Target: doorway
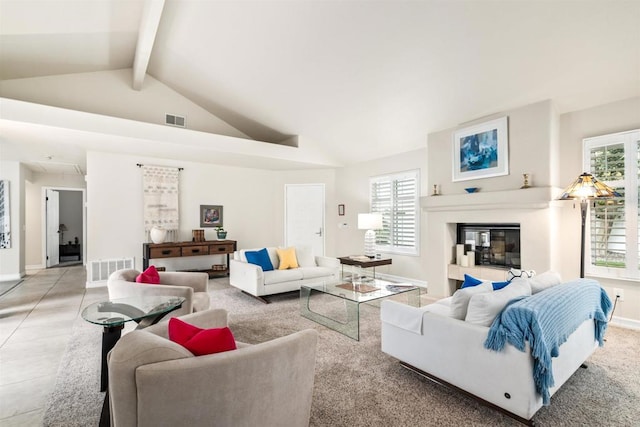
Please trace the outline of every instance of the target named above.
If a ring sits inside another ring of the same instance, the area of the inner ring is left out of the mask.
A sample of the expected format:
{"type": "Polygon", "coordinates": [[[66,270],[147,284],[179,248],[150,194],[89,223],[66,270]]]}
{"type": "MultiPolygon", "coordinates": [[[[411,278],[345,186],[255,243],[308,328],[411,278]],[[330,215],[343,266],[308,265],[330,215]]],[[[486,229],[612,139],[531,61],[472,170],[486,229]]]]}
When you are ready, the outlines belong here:
{"type": "Polygon", "coordinates": [[[325,252],[325,188],[324,184],[287,184],[285,187],[285,244],[287,247],[292,246],[304,246],[311,247],[315,256],[323,256],[325,252]]]}
{"type": "Polygon", "coordinates": [[[85,202],[86,198],[84,189],[44,187],[43,191],[44,199],[43,205],[44,209],[43,221],[44,225],[42,234],[45,264],[47,268],[80,264],[84,263],[86,249],[86,233],[85,202]]]}

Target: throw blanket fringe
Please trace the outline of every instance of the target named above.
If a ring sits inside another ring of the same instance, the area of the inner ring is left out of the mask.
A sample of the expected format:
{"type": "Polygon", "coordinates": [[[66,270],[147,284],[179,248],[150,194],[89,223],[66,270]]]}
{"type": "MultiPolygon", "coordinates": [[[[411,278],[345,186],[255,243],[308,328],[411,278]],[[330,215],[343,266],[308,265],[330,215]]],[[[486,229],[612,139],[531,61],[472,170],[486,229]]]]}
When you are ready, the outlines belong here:
{"type": "Polygon", "coordinates": [[[608,296],[602,287],[594,280],[581,279],[559,285],[529,297],[523,297],[510,301],[494,321],[484,344],[485,348],[496,351],[501,351],[508,342],[522,352],[526,349],[525,341],[529,342],[534,363],[533,377],[537,392],[541,394],[544,405],[548,405],[550,400],[549,389],[554,386],[552,370],[552,358],[559,356],[559,348],[578,327],[587,319],[595,319],[595,338],[602,347],[607,324],[607,317],[612,305],[608,296]]]}

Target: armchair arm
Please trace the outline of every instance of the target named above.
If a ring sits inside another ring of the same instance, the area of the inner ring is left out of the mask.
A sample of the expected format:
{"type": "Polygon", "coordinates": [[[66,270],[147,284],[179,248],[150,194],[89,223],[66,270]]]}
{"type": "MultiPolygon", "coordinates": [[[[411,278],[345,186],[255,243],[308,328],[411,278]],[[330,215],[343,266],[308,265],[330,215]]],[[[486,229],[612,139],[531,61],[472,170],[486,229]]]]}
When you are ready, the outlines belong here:
{"type": "Polygon", "coordinates": [[[191,313],[193,310],[193,288],[185,286],[179,286],[147,284],[123,281],[124,280],[109,280],[108,285],[109,299],[116,299],[137,296],[169,296],[184,297],[185,301],[180,309],[170,313],[170,317],[175,317],[191,313]]]}
{"type": "Polygon", "coordinates": [[[253,264],[237,260],[230,260],[230,284],[235,287],[256,296],[260,295],[258,292],[260,288],[264,286],[264,274],[261,267],[253,264]]]}
{"type": "Polygon", "coordinates": [[[159,272],[161,284],[165,285],[186,286],[191,287],[196,292],[208,292],[207,286],[209,277],[207,273],[195,272],[159,272]]]}

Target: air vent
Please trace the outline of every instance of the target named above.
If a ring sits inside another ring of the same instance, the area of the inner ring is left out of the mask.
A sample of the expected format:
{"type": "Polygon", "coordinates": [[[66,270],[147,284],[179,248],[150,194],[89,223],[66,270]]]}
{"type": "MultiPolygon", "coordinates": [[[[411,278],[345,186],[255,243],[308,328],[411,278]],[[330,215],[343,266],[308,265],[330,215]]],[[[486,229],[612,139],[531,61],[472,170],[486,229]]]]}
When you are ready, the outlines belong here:
{"type": "Polygon", "coordinates": [[[171,114],[165,114],[165,124],[173,126],[184,127],[185,127],[186,120],[185,117],[171,114]]]}

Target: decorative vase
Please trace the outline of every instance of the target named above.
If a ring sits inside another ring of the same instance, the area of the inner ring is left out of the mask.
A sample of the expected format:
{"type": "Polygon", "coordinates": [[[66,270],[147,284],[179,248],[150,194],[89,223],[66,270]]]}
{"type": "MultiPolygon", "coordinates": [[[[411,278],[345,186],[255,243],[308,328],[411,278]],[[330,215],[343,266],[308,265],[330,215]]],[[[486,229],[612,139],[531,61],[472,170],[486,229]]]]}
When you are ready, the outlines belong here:
{"type": "Polygon", "coordinates": [[[227,231],[218,231],[217,234],[218,239],[222,240],[226,239],[227,233],[227,231]]]}
{"type": "Polygon", "coordinates": [[[165,241],[167,234],[167,230],[163,228],[158,226],[154,226],[150,231],[150,237],[153,243],[162,243],[165,241]]]}

